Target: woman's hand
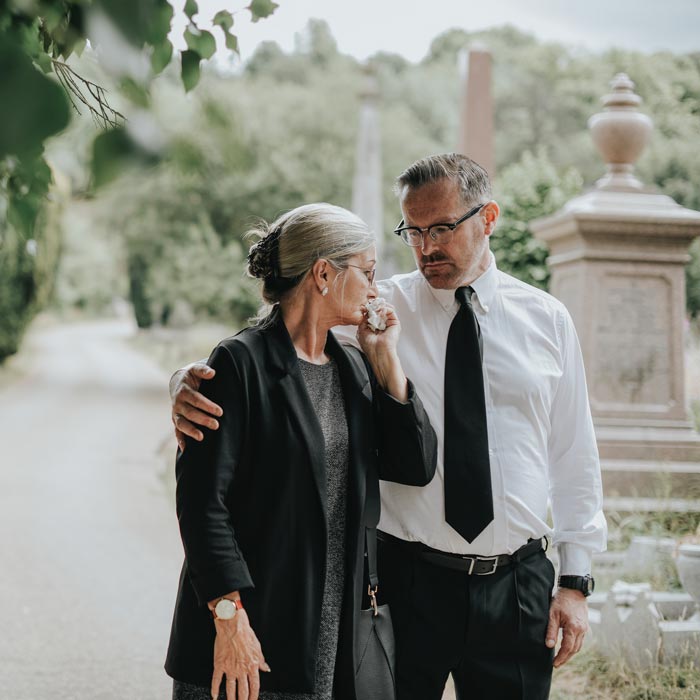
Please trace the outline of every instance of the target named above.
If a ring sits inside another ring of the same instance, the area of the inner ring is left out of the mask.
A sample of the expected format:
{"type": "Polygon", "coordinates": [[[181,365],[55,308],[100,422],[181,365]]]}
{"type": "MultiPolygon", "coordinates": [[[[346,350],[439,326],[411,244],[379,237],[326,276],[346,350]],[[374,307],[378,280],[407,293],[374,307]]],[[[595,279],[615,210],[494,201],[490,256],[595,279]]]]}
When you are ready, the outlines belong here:
{"type": "Polygon", "coordinates": [[[215,619],[216,636],[214,646],[214,668],[211,687],[211,695],[214,700],[218,698],[222,680],[225,676],[227,698],[242,700],[258,700],[260,688],[259,671],[269,672],[270,668],[265,661],[260,644],[250,625],[248,617],[244,609],[239,609],[231,620],[215,619]]]}
{"type": "Polygon", "coordinates": [[[407,380],[400,363],[396,349],[400,332],[400,323],[393,306],[384,301],[382,305],[378,310],[386,319],[386,329],[382,331],[374,331],[369,327],[366,314],[357,331],[357,337],[361,348],[369,362],[380,386],[389,394],[399,401],[406,402],[408,398],[408,389],[407,380]]]}
{"type": "Polygon", "coordinates": [[[366,308],[363,307],[364,317],[357,330],[357,337],[362,350],[371,362],[373,358],[379,359],[385,355],[395,354],[401,328],[399,319],[392,305],[382,300],[381,305],[377,307],[377,312],[384,317],[386,324],[386,330],[376,331],[369,326],[366,308]]]}

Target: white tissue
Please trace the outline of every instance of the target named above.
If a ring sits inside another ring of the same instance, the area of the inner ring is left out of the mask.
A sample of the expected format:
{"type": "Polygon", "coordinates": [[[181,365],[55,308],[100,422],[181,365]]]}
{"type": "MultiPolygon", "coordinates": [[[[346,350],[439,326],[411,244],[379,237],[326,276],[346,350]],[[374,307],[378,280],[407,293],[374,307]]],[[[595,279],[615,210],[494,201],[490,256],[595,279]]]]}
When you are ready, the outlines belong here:
{"type": "Polygon", "coordinates": [[[375,298],[368,301],[366,305],[367,309],[367,320],[370,328],[375,331],[382,331],[386,329],[386,320],[385,315],[378,310],[386,301],[382,298],[375,298]]]}

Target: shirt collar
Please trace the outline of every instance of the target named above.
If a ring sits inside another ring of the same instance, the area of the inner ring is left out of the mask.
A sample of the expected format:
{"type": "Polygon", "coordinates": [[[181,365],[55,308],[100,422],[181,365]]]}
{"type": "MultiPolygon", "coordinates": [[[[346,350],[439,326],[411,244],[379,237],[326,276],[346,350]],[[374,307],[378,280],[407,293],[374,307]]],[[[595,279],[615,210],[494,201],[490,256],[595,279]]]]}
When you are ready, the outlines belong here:
{"type": "MultiPolygon", "coordinates": [[[[496,261],[492,251],[490,253],[490,262],[487,270],[470,285],[473,289],[480,306],[484,313],[488,313],[491,304],[496,293],[498,278],[498,271],[496,261]]],[[[434,289],[426,280],[425,283],[434,297],[443,308],[446,311],[450,310],[456,302],[454,289],[434,289]]]]}

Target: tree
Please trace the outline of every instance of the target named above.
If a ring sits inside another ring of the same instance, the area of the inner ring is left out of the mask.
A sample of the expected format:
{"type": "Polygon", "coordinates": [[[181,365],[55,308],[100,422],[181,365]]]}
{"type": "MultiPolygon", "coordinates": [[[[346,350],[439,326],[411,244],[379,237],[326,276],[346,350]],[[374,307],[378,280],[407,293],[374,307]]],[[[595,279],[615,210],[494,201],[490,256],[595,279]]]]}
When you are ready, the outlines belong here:
{"type": "Polygon", "coordinates": [[[546,265],[547,248],[533,237],[528,224],[534,219],[554,213],[570,199],[580,193],[583,179],[575,169],[570,168],[560,175],[542,147],[534,154],[525,151],[520,161],[506,168],[498,178],[497,187],[498,193],[497,198],[501,206],[501,216],[497,227],[491,238],[491,247],[501,269],[532,285],[546,289],[549,281],[549,272],[546,265]]]}
{"type": "MultiPolygon", "coordinates": [[[[16,350],[23,331],[39,305],[39,264],[45,251],[59,251],[40,224],[53,176],[43,154],[45,141],[67,127],[71,110],[88,112],[106,131],[95,139],[93,158],[94,182],[100,185],[116,175],[120,163],[131,161],[152,162],[155,155],[131,136],[127,119],[113,107],[104,87],[79,75],[67,61],[74,52],[80,54],[88,42],[100,47],[104,62],[108,63],[121,92],[136,109],[149,108],[151,80],[173,60],[173,47],[168,38],[174,10],[167,0],[41,0],[37,2],[7,2],[0,4],[0,135],[0,314],[5,320],[0,331],[0,361],[16,350]]],[[[197,26],[198,2],[187,0],[184,9],[189,21],[184,37],[188,48],[180,54],[181,79],[186,90],[191,90],[199,82],[201,61],[212,57],[217,46],[213,34],[197,26]]],[[[221,9],[211,22],[222,31],[227,48],[237,52],[237,37],[232,33],[233,13],[221,9]]],[[[270,0],[252,0],[247,8],[255,21],[273,13],[278,5],[270,0]]],[[[55,269],[55,259],[48,269],[55,269]]]]}

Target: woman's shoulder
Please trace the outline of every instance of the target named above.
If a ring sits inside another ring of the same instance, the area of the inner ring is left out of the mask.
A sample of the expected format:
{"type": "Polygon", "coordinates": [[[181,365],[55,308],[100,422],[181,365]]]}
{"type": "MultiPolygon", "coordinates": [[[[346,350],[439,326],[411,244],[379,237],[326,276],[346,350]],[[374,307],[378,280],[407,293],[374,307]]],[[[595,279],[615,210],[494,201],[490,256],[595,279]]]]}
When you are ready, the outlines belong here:
{"type": "Polygon", "coordinates": [[[260,351],[264,341],[258,329],[253,326],[244,329],[233,335],[221,340],[212,351],[209,362],[211,366],[213,359],[217,364],[228,363],[232,364],[240,370],[244,370],[252,364],[256,364],[255,358],[260,356],[260,351]]]}

